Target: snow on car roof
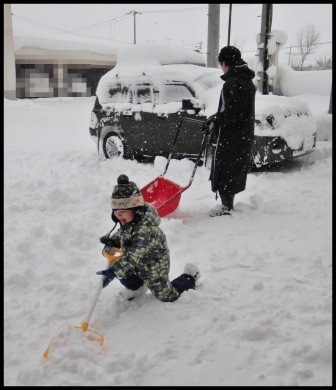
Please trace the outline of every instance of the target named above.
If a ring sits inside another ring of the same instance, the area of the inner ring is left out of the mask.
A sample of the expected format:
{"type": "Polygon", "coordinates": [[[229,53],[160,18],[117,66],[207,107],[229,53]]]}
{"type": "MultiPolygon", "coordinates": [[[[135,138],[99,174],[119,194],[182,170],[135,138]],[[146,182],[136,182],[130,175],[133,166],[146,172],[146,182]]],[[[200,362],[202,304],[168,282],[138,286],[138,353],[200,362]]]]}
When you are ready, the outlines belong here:
{"type": "Polygon", "coordinates": [[[117,56],[117,65],[100,79],[96,92],[97,96],[103,95],[105,91],[119,80],[121,84],[140,82],[149,76],[152,81],[159,80],[171,80],[188,82],[192,83],[200,77],[217,71],[220,77],[220,69],[205,68],[205,60],[202,54],[192,50],[188,50],[184,48],[167,45],[147,44],[141,44],[131,47],[126,47],[119,50],[117,56]]]}
{"type": "Polygon", "coordinates": [[[183,48],[167,45],[143,44],[132,47],[123,48],[118,51],[117,60],[117,65],[111,70],[101,77],[97,87],[96,93],[101,103],[107,103],[109,98],[107,94],[111,87],[119,83],[123,85],[128,85],[137,84],[148,81],[161,85],[163,81],[179,81],[189,83],[193,88],[199,98],[207,89],[219,83],[224,83],[219,79],[222,73],[219,68],[207,68],[205,65],[205,59],[201,53],[183,48]]]}
{"type": "MultiPolygon", "coordinates": [[[[100,103],[104,105],[109,103],[109,91],[119,83],[123,86],[134,85],[149,82],[158,88],[162,90],[165,82],[174,81],[187,83],[195,91],[196,97],[205,104],[209,112],[214,113],[217,108],[218,103],[218,99],[223,82],[220,78],[222,74],[221,69],[207,68],[202,66],[190,64],[159,65],[147,64],[139,64],[139,66],[126,66],[118,65],[113,69],[105,74],[100,80],[97,87],[96,94],[98,96],[100,103]]],[[[174,108],[175,112],[178,109],[174,108]]]]}

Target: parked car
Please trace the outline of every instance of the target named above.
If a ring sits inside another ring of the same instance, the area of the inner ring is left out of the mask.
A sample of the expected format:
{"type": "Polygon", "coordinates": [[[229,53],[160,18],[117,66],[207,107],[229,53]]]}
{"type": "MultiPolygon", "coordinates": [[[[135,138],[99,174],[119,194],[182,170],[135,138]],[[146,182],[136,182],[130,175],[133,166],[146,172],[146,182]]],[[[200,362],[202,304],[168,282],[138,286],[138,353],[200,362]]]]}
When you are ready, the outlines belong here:
{"type": "MultiPolygon", "coordinates": [[[[221,69],[207,68],[202,63],[193,60],[186,63],[176,63],[172,60],[158,61],[142,52],[145,60],[139,63],[139,56],[135,61],[131,55],[128,62],[127,55],[121,56],[122,61],[118,61],[116,67],[104,75],[99,81],[89,129],[92,137],[97,144],[98,153],[108,158],[119,156],[126,158],[153,158],[157,156],[169,157],[177,128],[182,118],[196,119],[203,121],[216,112],[219,98],[223,83],[221,69]]],[[[255,138],[253,149],[253,160],[256,167],[292,159],[313,152],[316,144],[316,123],[307,104],[294,98],[271,95],[261,95],[258,91],[256,95],[255,138]]],[[[202,140],[201,126],[193,121],[184,120],[171,158],[183,158],[196,159],[199,153],[202,140]]],[[[212,144],[208,142],[207,155],[211,155],[212,144]]]]}

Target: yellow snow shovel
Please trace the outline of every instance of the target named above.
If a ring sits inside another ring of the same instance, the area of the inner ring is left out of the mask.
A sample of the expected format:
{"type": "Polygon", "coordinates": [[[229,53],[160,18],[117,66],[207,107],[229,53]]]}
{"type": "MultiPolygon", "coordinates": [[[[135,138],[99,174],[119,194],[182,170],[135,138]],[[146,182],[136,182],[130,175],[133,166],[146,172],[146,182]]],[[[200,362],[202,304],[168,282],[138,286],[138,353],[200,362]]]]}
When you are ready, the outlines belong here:
{"type": "MultiPolygon", "coordinates": [[[[101,334],[89,328],[89,322],[93,313],[95,307],[103,287],[103,281],[106,276],[102,276],[99,282],[99,284],[91,303],[90,307],[84,320],[80,326],[74,326],[72,327],[80,329],[84,332],[90,332],[90,339],[98,342],[100,346],[103,346],[104,340],[104,336],[101,334]]],[[[121,249],[114,247],[105,246],[102,253],[106,258],[109,265],[120,259],[123,255],[123,251],[121,249]]],[[[43,359],[47,360],[49,356],[49,350],[52,343],[53,337],[43,355],[43,359]]]]}

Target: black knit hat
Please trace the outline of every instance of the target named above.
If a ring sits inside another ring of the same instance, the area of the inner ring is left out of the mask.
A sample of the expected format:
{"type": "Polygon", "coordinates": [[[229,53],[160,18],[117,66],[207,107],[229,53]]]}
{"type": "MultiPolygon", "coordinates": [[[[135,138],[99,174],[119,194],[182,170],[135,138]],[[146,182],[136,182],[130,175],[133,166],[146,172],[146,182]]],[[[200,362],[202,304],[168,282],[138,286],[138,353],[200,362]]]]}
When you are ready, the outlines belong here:
{"type": "Polygon", "coordinates": [[[219,53],[218,57],[218,61],[221,62],[225,62],[226,65],[231,66],[236,64],[241,58],[241,52],[236,47],[232,46],[224,46],[219,53]]]}
{"type": "Polygon", "coordinates": [[[114,187],[111,198],[112,208],[113,210],[122,209],[126,209],[135,208],[144,204],[143,196],[142,196],[141,192],[135,183],[129,180],[128,176],[123,174],[118,177],[117,182],[118,184],[114,187]]]}

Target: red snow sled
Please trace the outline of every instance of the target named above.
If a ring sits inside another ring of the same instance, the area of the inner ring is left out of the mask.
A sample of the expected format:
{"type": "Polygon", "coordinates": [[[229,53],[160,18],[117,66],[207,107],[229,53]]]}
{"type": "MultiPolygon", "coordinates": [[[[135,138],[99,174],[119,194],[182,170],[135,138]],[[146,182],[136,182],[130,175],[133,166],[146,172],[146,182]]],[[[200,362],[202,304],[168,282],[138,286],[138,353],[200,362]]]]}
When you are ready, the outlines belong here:
{"type": "Polygon", "coordinates": [[[196,160],[189,183],[185,186],[182,186],[170,180],[163,177],[167,172],[175,145],[180,131],[181,126],[184,120],[193,122],[202,125],[205,121],[189,118],[182,118],[178,126],[177,130],[164,172],[141,189],[141,192],[145,201],[155,207],[158,212],[160,217],[163,217],[175,211],[179,204],[182,192],[183,192],[191,186],[197,167],[202,157],[207,136],[207,132],[205,130],[202,141],[200,151],[196,160]]]}

